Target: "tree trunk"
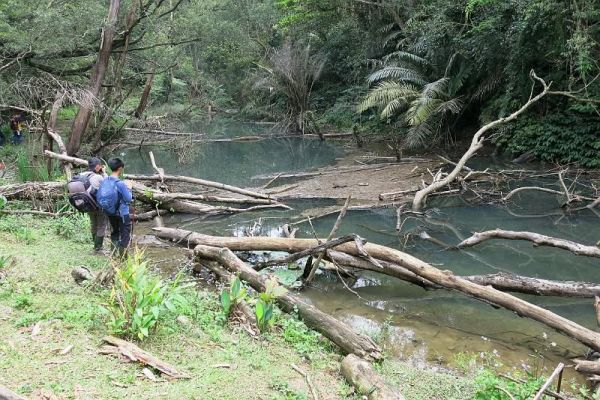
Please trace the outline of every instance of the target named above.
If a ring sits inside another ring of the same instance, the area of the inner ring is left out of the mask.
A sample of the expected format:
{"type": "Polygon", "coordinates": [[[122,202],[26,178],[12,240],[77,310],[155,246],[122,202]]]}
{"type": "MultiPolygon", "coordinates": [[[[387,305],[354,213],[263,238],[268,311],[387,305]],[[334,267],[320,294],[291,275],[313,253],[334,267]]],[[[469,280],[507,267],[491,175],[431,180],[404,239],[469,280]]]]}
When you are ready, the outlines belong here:
{"type": "MultiPolygon", "coordinates": [[[[353,354],[369,360],[381,360],[383,356],[379,347],[369,338],[355,332],[346,325],[333,317],[322,312],[313,306],[305,302],[298,297],[288,293],[278,298],[277,301],[283,310],[290,313],[296,310],[306,325],[318,331],[337,345],[347,354],[353,354]]],[[[256,271],[247,265],[228,249],[199,245],[194,248],[195,254],[201,257],[216,260],[233,273],[239,275],[241,279],[247,282],[256,290],[262,293],[265,289],[265,278],[256,271]]]]}
{"type": "MultiPolygon", "coordinates": [[[[371,257],[401,266],[418,276],[431,282],[449,289],[459,291],[468,296],[511,310],[521,316],[527,317],[542,323],[596,350],[600,350],[600,334],[582,326],[570,320],[543,308],[489,286],[482,286],[455,275],[448,271],[442,271],[406,253],[380,245],[368,243],[363,248],[371,257]]],[[[273,250],[294,252],[318,245],[317,239],[297,239],[262,237],[214,237],[183,230],[167,228],[155,228],[158,237],[176,239],[187,244],[226,247],[235,250],[273,250]]],[[[361,256],[361,251],[352,243],[346,243],[338,246],[333,249],[355,256],[361,256]]]]}
{"type": "Polygon", "coordinates": [[[457,245],[458,249],[474,246],[487,240],[496,238],[512,240],[527,240],[533,242],[535,246],[546,246],[555,247],[570,251],[574,254],[591,257],[600,257],[600,247],[586,245],[568,240],[548,236],[532,232],[522,231],[510,231],[499,229],[475,233],[470,237],[464,240],[457,245]]]}
{"type": "Polygon", "coordinates": [[[137,118],[141,118],[147,106],[154,79],[154,72],[148,75],[138,106],[135,111],[134,116],[137,118]]]}
{"type": "Polygon", "coordinates": [[[341,373],[351,385],[355,387],[358,394],[367,396],[368,400],[405,400],[400,392],[388,385],[374,369],[371,364],[359,358],[352,354],[348,354],[343,360],[341,364],[341,373]]]}
{"type": "MultiPolygon", "coordinates": [[[[120,5],[120,0],[110,0],[110,4],[106,24],[103,30],[102,36],[102,40],[96,63],[92,72],[89,88],[90,93],[95,99],[99,95],[102,84],[111,56],[113,40],[115,35],[120,5]]],[[[68,154],[74,155],[80,148],[82,139],[91,118],[92,108],[89,104],[82,104],[74,121],[72,127],[71,135],[67,146],[68,154]]]]}

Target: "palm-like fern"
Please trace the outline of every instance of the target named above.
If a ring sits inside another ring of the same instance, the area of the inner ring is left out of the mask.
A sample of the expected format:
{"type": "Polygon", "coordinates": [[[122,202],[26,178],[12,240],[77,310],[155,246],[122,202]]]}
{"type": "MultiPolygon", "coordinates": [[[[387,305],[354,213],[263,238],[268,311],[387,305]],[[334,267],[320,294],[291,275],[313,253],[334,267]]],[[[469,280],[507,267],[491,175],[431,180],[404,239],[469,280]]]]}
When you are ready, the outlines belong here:
{"type": "Polygon", "coordinates": [[[447,76],[453,68],[454,56],[443,77],[435,80],[429,78],[430,72],[433,68],[428,61],[416,55],[402,51],[396,51],[383,58],[381,62],[382,68],[372,73],[366,81],[373,86],[358,108],[358,112],[363,112],[372,108],[379,108],[380,118],[389,120],[398,115],[402,117],[400,121],[407,129],[404,141],[406,146],[411,147],[422,146],[428,140],[438,137],[449,114],[458,114],[462,108],[462,103],[459,97],[454,96],[461,84],[465,74],[461,72],[452,77],[447,76]]]}

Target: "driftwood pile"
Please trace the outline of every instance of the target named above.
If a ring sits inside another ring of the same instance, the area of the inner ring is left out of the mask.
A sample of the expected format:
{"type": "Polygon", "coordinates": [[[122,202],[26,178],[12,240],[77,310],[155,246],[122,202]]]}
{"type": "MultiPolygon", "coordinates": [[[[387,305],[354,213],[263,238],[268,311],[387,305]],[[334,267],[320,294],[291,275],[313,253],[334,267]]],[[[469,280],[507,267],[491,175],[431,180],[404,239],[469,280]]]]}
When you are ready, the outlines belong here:
{"type": "MultiPolygon", "coordinates": [[[[563,282],[502,274],[464,277],[454,275],[451,271],[443,271],[404,252],[380,245],[361,242],[344,238],[329,240],[264,237],[216,237],[185,230],[162,227],[154,229],[157,237],[170,240],[194,250],[196,256],[217,260],[232,272],[241,273],[241,278],[260,291],[260,275],[236,257],[231,251],[283,251],[291,254],[314,255],[322,254],[337,266],[374,271],[401,279],[428,288],[454,290],[492,305],[502,307],[514,312],[519,316],[533,319],[573,339],[597,352],[600,351],[600,333],[580,325],[568,319],[506,292],[511,291],[542,295],[585,297],[595,299],[596,304],[600,303],[599,293],[600,285],[595,283],[563,282]]],[[[345,341],[327,332],[327,324],[315,317],[308,324],[328,337],[349,354],[354,354],[367,359],[376,359],[377,352],[366,351],[363,341],[345,341]]],[[[578,371],[600,376],[600,361],[582,361],[576,361],[578,371]]]]}
{"type": "MultiPolygon", "coordinates": [[[[152,154],[151,155],[153,166],[157,173],[153,175],[135,175],[125,174],[124,178],[132,182],[132,190],[136,199],[150,206],[150,210],[136,215],[138,220],[151,219],[159,215],[170,213],[202,214],[213,215],[237,213],[269,209],[291,209],[269,195],[217,182],[191,177],[165,174],[161,168],[157,167],[152,154]],[[181,183],[203,189],[204,193],[168,192],[167,183],[181,183]],[[206,188],[231,193],[232,195],[216,195],[206,192],[206,188]],[[154,188],[147,184],[155,184],[154,188]]],[[[31,182],[27,183],[0,186],[0,194],[10,200],[14,199],[41,200],[53,200],[64,196],[66,185],[62,182],[31,182]]],[[[59,160],[66,165],[87,166],[86,160],[45,150],[46,157],[59,160]]]]}

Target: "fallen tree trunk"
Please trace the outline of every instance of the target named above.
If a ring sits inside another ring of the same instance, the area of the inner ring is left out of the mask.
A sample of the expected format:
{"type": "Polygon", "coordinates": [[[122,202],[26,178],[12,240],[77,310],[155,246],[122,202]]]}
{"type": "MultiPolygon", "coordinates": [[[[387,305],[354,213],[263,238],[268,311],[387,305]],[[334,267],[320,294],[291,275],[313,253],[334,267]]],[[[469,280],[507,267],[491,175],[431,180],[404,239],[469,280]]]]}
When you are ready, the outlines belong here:
{"type": "Polygon", "coordinates": [[[167,210],[172,210],[177,212],[195,214],[224,214],[246,212],[266,209],[279,208],[290,209],[289,207],[279,203],[253,206],[248,208],[237,208],[221,206],[213,206],[196,202],[175,199],[159,191],[133,181],[132,189],[137,199],[145,203],[151,204],[167,210]]]}
{"type": "Polygon", "coordinates": [[[477,233],[457,244],[458,249],[474,246],[487,240],[498,238],[512,240],[527,240],[533,242],[535,246],[546,246],[555,247],[570,251],[577,255],[592,257],[600,257],[600,248],[596,246],[591,246],[582,244],[568,240],[548,236],[532,232],[522,231],[511,231],[496,229],[477,233]]]}
{"type": "Polygon", "coordinates": [[[4,196],[9,200],[19,199],[24,200],[34,198],[41,198],[45,197],[54,199],[64,196],[65,182],[25,182],[27,183],[12,184],[0,186],[0,195],[4,196]]]}
{"type": "Polygon", "coordinates": [[[405,400],[401,393],[387,384],[375,370],[371,364],[359,358],[352,354],[348,354],[343,360],[341,364],[341,373],[350,384],[355,387],[358,394],[363,395],[370,400],[405,400]]]}
{"type": "Polygon", "coordinates": [[[588,374],[600,374],[600,360],[591,361],[587,360],[575,359],[575,370],[581,373],[588,374]]]}
{"type": "MultiPolygon", "coordinates": [[[[171,181],[184,182],[203,186],[210,187],[232,192],[255,198],[264,199],[272,199],[269,195],[263,194],[229,185],[218,182],[210,181],[198,178],[197,178],[164,174],[164,181],[171,181]]],[[[154,175],[141,175],[125,174],[124,178],[139,181],[162,181],[161,177],[158,174],[154,175]]]]}
{"type": "Polygon", "coordinates": [[[28,400],[24,397],[19,395],[7,388],[0,385],[0,400],[28,400]]]}
{"type": "MultiPolygon", "coordinates": [[[[297,310],[298,314],[307,325],[321,333],[337,345],[345,352],[349,354],[355,354],[360,357],[369,360],[380,360],[383,356],[379,347],[368,337],[357,333],[343,323],[331,316],[322,312],[313,306],[303,301],[298,297],[288,293],[278,298],[277,302],[285,312],[293,312],[297,310]]],[[[194,248],[195,254],[200,257],[219,261],[223,266],[235,274],[239,274],[240,278],[248,283],[256,290],[262,293],[265,289],[265,278],[234,255],[232,251],[226,248],[199,245],[194,248]]]]}
{"type": "MultiPolygon", "coordinates": [[[[368,243],[364,245],[364,250],[377,259],[401,266],[418,276],[440,286],[461,292],[471,297],[511,310],[521,316],[527,317],[542,323],[596,350],[600,350],[600,334],[584,327],[570,320],[543,308],[489,286],[482,286],[455,275],[448,271],[442,271],[406,253],[380,245],[368,243]]],[[[169,228],[155,228],[158,237],[176,240],[180,243],[191,245],[200,245],[222,247],[241,251],[264,250],[296,252],[318,245],[318,241],[314,239],[299,239],[264,237],[216,237],[204,235],[189,231],[169,228]]],[[[344,243],[333,249],[355,256],[362,255],[356,244],[344,243]]]]}
{"type": "MultiPolygon", "coordinates": [[[[461,276],[466,280],[484,286],[491,286],[501,291],[543,296],[554,296],[584,298],[593,298],[600,295],[600,284],[594,283],[570,281],[560,281],[535,278],[506,273],[498,273],[496,274],[461,276]]],[[[344,266],[377,272],[398,278],[428,289],[443,289],[443,287],[425,279],[402,267],[382,260],[378,260],[383,269],[376,266],[366,260],[338,251],[328,251],[333,261],[344,266]]]]}
{"type": "MultiPolygon", "coordinates": [[[[251,308],[245,300],[242,300],[235,303],[235,308],[232,308],[230,316],[230,321],[235,318],[242,328],[253,337],[257,336],[261,332],[259,332],[255,314],[253,313],[251,308]],[[231,315],[235,313],[236,315],[231,315]]],[[[217,262],[210,261],[210,262],[201,264],[203,267],[207,268],[215,274],[224,284],[231,285],[231,282],[236,278],[233,274],[223,267],[217,262]]],[[[195,266],[193,270],[198,271],[198,270],[195,266]]]]}
{"type": "MultiPolygon", "coordinates": [[[[255,198],[269,200],[275,200],[268,195],[259,193],[214,181],[210,181],[198,178],[183,176],[169,175],[165,174],[161,177],[159,174],[151,175],[144,175],[124,174],[124,178],[137,181],[155,181],[159,182],[166,181],[173,181],[190,183],[215,188],[240,194],[255,198]]],[[[46,150],[45,155],[49,157],[83,166],[87,166],[87,161],[80,158],[73,157],[60,154],[46,150]]]]}

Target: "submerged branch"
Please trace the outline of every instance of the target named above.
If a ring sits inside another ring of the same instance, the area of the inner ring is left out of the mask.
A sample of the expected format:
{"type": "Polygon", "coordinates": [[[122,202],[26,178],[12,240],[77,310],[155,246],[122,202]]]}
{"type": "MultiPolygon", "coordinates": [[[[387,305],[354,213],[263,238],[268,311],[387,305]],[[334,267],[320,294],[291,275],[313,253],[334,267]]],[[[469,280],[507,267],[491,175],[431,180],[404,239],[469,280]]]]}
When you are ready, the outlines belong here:
{"type": "Polygon", "coordinates": [[[600,258],[600,248],[596,246],[590,246],[564,239],[557,238],[526,231],[511,231],[497,229],[493,230],[476,233],[461,242],[456,247],[460,249],[474,246],[487,240],[498,238],[512,240],[527,240],[533,242],[535,246],[546,246],[555,247],[570,251],[577,255],[600,258]]]}

